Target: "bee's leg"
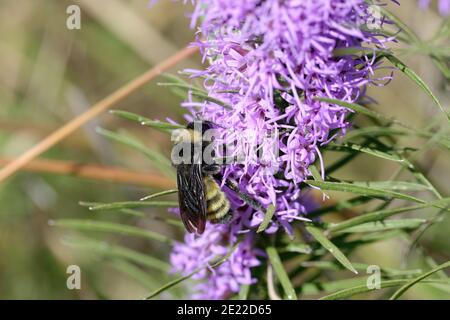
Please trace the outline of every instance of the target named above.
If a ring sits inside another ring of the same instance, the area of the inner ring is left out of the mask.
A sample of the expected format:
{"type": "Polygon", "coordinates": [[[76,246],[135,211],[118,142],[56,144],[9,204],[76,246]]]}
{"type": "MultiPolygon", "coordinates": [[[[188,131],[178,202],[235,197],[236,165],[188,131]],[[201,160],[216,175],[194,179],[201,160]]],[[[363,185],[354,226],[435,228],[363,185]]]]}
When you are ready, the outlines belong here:
{"type": "Polygon", "coordinates": [[[213,175],[218,174],[221,170],[221,166],[217,164],[208,164],[202,166],[202,173],[205,175],[213,175]]]}

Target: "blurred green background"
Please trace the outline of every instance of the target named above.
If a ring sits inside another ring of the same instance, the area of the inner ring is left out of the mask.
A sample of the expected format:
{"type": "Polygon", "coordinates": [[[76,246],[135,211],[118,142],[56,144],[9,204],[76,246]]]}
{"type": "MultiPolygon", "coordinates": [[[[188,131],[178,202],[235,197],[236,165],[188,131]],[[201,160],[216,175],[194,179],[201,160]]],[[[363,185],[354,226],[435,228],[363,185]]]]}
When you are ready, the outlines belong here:
{"type": "MultiPolygon", "coordinates": [[[[139,299],[169,279],[167,273],[147,267],[145,263],[135,263],[121,257],[102,253],[101,248],[67,245],[70,239],[86,236],[136,250],[168,261],[170,246],[145,240],[108,234],[81,233],[51,226],[48,221],[61,218],[94,219],[127,223],[182,239],[183,231],[156,219],[167,215],[164,210],[149,209],[145,218],[111,212],[94,213],[79,205],[79,201],[105,202],[135,200],[171,184],[146,158],[137,152],[107,140],[95,132],[96,127],[123,130],[141,139],[149,147],[169,154],[170,144],[168,137],[153,130],[105,113],[44,154],[40,159],[64,161],[66,165],[96,165],[124,169],[146,174],[149,178],[139,183],[118,182],[46,172],[39,166],[32,172],[21,172],[0,185],[0,299],[139,299]],[[68,290],[66,286],[66,267],[73,264],[80,265],[82,272],[82,290],[68,290]]],[[[2,0],[0,6],[0,166],[35,144],[47,135],[125,83],[188,44],[195,37],[185,13],[191,9],[180,2],[162,1],[149,10],[147,0],[89,0],[73,1],[51,0],[2,0]],[[75,3],[81,7],[81,30],[66,29],[66,7],[75,3]]],[[[411,250],[411,238],[400,237],[361,248],[352,258],[356,261],[396,268],[419,268],[425,264],[427,255],[439,263],[450,260],[450,220],[447,216],[428,229],[411,250]]],[[[390,86],[370,89],[370,95],[379,102],[377,110],[418,127],[428,126],[439,113],[432,101],[405,76],[398,73],[390,86]]],[[[155,119],[172,118],[181,121],[183,110],[179,107],[180,99],[154,81],[113,108],[130,111],[155,119]]],[[[416,52],[405,51],[400,55],[429,84],[445,106],[450,106],[449,85],[428,57],[416,52]]],[[[431,145],[416,158],[443,195],[448,195],[450,190],[450,164],[447,153],[431,145]]],[[[343,179],[368,180],[387,180],[396,170],[395,165],[362,156],[336,174],[343,179]]],[[[432,38],[442,21],[435,11],[420,12],[413,1],[402,1],[402,7],[392,9],[424,39],[432,38]]],[[[449,299],[449,291],[419,284],[404,295],[408,299],[449,299]]],[[[400,141],[413,148],[423,148],[424,140],[404,136],[400,141]]],[[[200,66],[199,55],[171,70],[200,66]]],[[[341,193],[330,193],[332,203],[348,196],[341,193]]],[[[345,219],[347,212],[330,215],[329,220],[345,219]]],[[[56,162],[46,162],[43,167],[50,170],[56,162]]],[[[380,293],[375,292],[364,298],[378,298],[380,293]]],[[[419,213],[432,216],[434,211],[419,213]]]]}

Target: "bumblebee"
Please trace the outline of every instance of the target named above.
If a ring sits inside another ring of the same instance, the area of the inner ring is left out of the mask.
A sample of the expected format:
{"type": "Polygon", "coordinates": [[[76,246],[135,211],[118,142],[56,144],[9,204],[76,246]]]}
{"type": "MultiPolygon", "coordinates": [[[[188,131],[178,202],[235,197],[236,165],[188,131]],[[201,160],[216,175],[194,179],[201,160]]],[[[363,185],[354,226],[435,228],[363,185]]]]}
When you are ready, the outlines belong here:
{"type": "MultiPolygon", "coordinates": [[[[207,121],[195,121],[188,124],[182,135],[178,135],[175,139],[176,144],[180,147],[177,155],[184,159],[175,165],[177,170],[177,179],[179,207],[181,219],[187,231],[193,233],[202,234],[205,229],[205,225],[207,220],[213,223],[227,223],[232,217],[229,200],[216,181],[221,168],[218,164],[207,161],[203,158],[208,147],[212,151],[212,141],[204,137],[204,134],[207,130],[214,129],[215,125],[207,121]]],[[[213,150],[210,155],[214,156],[213,150]]]]}

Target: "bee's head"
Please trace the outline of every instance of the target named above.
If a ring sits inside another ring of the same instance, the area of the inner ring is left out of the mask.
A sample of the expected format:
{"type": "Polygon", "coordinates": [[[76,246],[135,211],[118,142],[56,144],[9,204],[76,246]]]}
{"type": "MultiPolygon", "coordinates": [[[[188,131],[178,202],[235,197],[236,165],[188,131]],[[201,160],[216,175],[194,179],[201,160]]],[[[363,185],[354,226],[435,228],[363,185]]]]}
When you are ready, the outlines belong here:
{"type": "Polygon", "coordinates": [[[202,141],[202,137],[201,133],[196,131],[192,129],[186,128],[188,129],[177,129],[172,132],[172,140],[175,144],[184,143],[188,143],[188,144],[192,143],[196,143],[200,141],[202,141]]]}
{"type": "Polygon", "coordinates": [[[217,126],[216,124],[210,121],[204,120],[195,120],[187,124],[187,129],[193,130],[201,133],[205,133],[208,130],[216,128],[217,126]]]}

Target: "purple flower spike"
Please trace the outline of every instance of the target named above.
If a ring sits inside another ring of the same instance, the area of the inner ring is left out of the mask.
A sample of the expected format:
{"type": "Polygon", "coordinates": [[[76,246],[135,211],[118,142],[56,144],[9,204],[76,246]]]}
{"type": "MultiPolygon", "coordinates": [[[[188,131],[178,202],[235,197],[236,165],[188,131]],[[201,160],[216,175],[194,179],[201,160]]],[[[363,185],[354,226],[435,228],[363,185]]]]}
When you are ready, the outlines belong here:
{"type": "MultiPolygon", "coordinates": [[[[238,180],[242,190],[251,195],[265,206],[272,204],[276,205],[275,223],[266,231],[275,232],[279,226],[285,226],[306,213],[301,201],[299,184],[311,176],[309,166],[317,161],[321,164],[320,148],[338,136],[344,134],[349,125],[346,118],[350,111],[342,107],[319,101],[315,98],[322,97],[354,102],[364,97],[367,85],[391,78],[377,78],[374,74],[379,67],[375,52],[362,56],[338,53],[340,49],[368,47],[382,49],[391,38],[380,37],[374,30],[384,22],[376,6],[368,6],[364,0],[343,1],[333,0],[307,1],[253,0],[197,0],[192,20],[196,21],[201,16],[202,20],[199,30],[199,40],[196,44],[202,49],[204,60],[211,62],[207,70],[191,71],[193,77],[203,77],[205,86],[210,96],[234,107],[230,111],[220,105],[208,102],[194,104],[190,101],[184,105],[192,114],[219,124],[224,128],[219,140],[228,145],[238,145],[233,155],[239,154],[243,161],[225,167],[224,176],[238,180]],[[266,162],[255,158],[255,149],[270,150],[275,145],[276,154],[266,153],[266,162]],[[276,135],[271,144],[264,145],[264,137],[276,135]]],[[[262,221],[260,212],[249,221],[249,227],[255,227],[262,221]]]]}
{"type": "MultiPolygon", "coordinates": [[[[272,234],[282,229],[291,235],[293,222],[304,219],[311,205],[307,190],[300,188],[301,183],[311,177],[310,166],[316,162],[324,176],[321,148],[346,132],[350,125],[347,120],[350,109],[320,101],[316,98],[328,98],[351,102],[366,98],[365,93],[368,86],[389,80],[391,76],[377,76],[376,72],[380,67],[377,57],[377,49],[385,49],[387,43],[395,40],[380,35],[377,31],[385,22],[377,6],[370,6],[362,0],[196,0],[191,25],[200,23],[196,45],[200,48],[204,58],[209,64],[206,70],[190,70],[192,77],[202,77],[211,101],[195,102],[189,99],[183,105],[190,113],[187,118],[200,118],[219,124],[217,141],[232,147],[231,155],[238,157],[240,162],[224,165],[223,179],[231,178],[238,182],[239,188],[266,207],[275,205],[276,210],[272,220],[265,230],[265,234],[272,234]]],[[[243,238],[229,260],[215,269],[204,268],[193,277],[208,280],[198,286],[196,298],[226,298],[237,292],[240,285],[253,283],[250,271],[264,256],[255,249],[255,231],[265,218],[263,213],[251,207],[230,191],[225,190],[231,201],[234,217],[231,223],[226,225],[208,225],[203,236],[186,235],[185,243],[175,245],[171,258],[174,270],[187,275],[199,267],[205,267],[214,257],[222,255],[236,242],[239,235],[243,238]]]]}

